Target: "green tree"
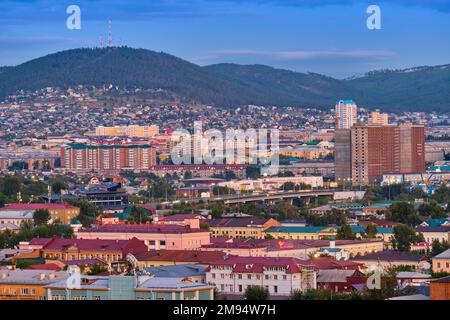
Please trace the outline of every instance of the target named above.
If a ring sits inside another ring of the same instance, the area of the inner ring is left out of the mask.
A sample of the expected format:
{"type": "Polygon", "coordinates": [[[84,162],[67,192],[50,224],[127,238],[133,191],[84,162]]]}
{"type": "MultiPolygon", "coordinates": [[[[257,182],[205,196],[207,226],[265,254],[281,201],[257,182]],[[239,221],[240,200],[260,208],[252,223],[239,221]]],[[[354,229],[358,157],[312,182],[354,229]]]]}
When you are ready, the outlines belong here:
{"type": "Polygon", "coordinates": [[[445,241],[441,242],[437,239],[434,239],[432,243],[431,255],[434,256],[435,256],[449,249],[450,249],[450,245],[449,242],[444,240],[445,241]]]}
{"type": "Polygon", "coordinates": [[[396,202],[387,208],[386,217],[389,221],[390,220],[406,224],[410,226],[416,226],[420,221],[417,211],[412,204],[405,202],[396,202]]]}
{"type": "Polygon", "coordinates": [[[376,237],[378,233],[377,226],[375,224],[371,223],[367,226],[367,227],[365,231],[364,236],[365,238],[372,239],[376,238],[376,237]]]}
{"type": "Polygon", "coordinates": [[[337,235],[337,239],[342,240],[352,240],[356,239],[356,235],[355,234],[352,230],[350,226],[347,224],[343,224],[338,230],[337,235]]]}
{"type": "Polygon", "coordinates": [[[244,299],[247,300],[259,300],[257,301],[264,300],[269,300],[270,296],[269,292],[267,288],[260,286],[252,285],[247,287],[244,293],[244,299]]]}
{"type": "Polygon", "coordinates": [[[407,225],[401,224],[394,227],[394,237],[392,241],[394,248],[400,251],[409,251],[412,243],[423,241],[423,235],[417,235],[415,229],[407,225]]]}
{"type": "Polygon", "coordinates": [[[445,211],[436,201],[432,200],[428,202],[423,204],[418,208],[418,212],[420,216],[432,216],[430,217],[434,219],[437,218],[443,218],[447,217],[447,213],[445,211]]]}
{"type": "Polygon", "coordinates": [[[39,225],[47,224],[51,217],[50,212],[46,209],[36,209],[34,213],[34,224],[38,226],[39,225]]]}

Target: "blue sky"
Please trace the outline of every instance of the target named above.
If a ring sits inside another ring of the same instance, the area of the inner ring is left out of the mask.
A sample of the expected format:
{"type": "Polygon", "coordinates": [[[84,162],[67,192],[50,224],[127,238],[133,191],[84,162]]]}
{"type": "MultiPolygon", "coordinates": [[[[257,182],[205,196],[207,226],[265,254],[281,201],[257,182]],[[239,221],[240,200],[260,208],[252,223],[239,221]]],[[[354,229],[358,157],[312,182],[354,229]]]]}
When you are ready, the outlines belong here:
{"type": "Polygon", "coordinates": [[[119,0],[1,0],[0,5],[0,65],[15,65],[46,54],[72,48],[98,46],[100,34],[106,42],[108,17],[112,18],[114,45],[124,45],[166,52],[201,65],[225,62],[248,64],[264,64],[304,72],[310,71],[341,78],[377,69],[394,68],[406,68],[416,66],[450,64],[450,0],[375,0],[371,2],[351,0],[147,0],[139,1],[119,0]],[[378,4],[382,11],[382,30],[368,30],[366,26],[367,15],[366,10],[369,4],[378,4]],[[82,30],[67,30],[66,25],[66,8],[73,3],[81,7],[82,30]]]}

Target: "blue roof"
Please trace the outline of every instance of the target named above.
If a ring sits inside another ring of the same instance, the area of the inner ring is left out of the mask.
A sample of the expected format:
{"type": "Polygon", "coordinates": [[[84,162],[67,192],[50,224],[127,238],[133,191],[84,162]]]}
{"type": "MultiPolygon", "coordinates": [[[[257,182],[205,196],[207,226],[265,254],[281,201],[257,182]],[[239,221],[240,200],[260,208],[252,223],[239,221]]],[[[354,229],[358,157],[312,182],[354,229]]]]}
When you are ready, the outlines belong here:
{"type": "Polygon", "coordinates": [[[450,219],[446,218],[438,218],[436,219],[431,219],[424,221],[428,226],[432,227],[441,226],[447,221],[449,221],[450,223],[450,219]]]}

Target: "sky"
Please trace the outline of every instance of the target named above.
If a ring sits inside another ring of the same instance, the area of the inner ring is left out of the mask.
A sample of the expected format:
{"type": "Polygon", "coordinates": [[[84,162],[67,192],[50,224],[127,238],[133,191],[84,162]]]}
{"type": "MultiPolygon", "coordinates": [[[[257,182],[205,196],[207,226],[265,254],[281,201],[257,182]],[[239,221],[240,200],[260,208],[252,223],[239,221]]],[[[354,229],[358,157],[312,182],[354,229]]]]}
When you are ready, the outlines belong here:
{"type": "Polygon", "coordinates": [[[166,52],[200,65],[220,63],[261,64],[302,72],[315,72],[338,78],[344,78],[379,69],[400,69],[418,66],[450,64],[450,0],[374,0],[370,2],[361,0],[163,0],[0,0],[0,65],[16,65],[41,56],[63,50],[82,47],[95,47],[100,45],[100,35],[106,45],[108,34],[108,18],[112,21],[113,44],[166,52]],[[65,24],[69,15],[66,11],[69,5],[78,5],[81,10],[81,30],[69,30],[65,24]],[[367,9],[369,5],[378,5],[381,10],[381,30],[368,30],[366,22],[369,16],[367,9]]]}

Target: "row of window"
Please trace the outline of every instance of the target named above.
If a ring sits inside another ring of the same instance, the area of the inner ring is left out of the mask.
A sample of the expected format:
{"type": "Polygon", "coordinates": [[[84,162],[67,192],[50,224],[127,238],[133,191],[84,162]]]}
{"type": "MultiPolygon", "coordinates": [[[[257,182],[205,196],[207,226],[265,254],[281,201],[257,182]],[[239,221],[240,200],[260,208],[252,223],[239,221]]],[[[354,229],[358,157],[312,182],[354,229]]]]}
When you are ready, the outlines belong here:
{"type": "MultiPolygon", "coordinates": [[[[211,275],[212,279],[214,279],[218,278],[223,279],[227,278],[231,279],[235,278],[240,279],[244,279],[250,280],[254,279],[258,280],[262,279],[260,274],[236,274],[238,275],[233,274],[229,274],[219,273],[221,274],[212,273],[211,275]]],[[[287,275],[283,275],[280,277],[277,275],[269,275],[267,274],[263,276],[265,280],[277,280],[281,279],[283,280],[287,280],[287,275]]]]}

